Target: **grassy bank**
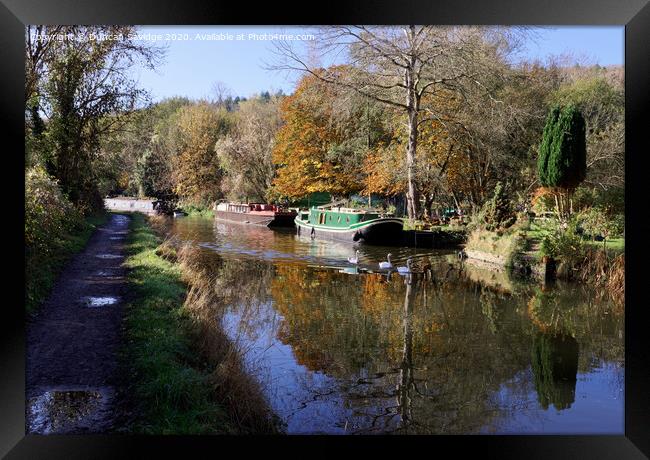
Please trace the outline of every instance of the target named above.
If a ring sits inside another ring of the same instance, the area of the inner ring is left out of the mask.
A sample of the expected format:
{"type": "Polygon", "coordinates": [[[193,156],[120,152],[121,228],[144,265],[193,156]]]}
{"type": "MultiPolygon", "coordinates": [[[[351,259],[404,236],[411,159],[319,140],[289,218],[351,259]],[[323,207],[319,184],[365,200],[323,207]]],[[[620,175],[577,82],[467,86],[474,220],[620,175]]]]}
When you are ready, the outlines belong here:
{"type": "Polygon", "coordinates": [[[25,278],[25,299],[26,311],[31,314],[36,312],[39,305],[43,302],[50,292],[58,275],[65,264],[71,257],[84,249],[96,228],[105,223],[108,217],[107,213],[101,212],[85,218],[82,223],[65,232],[59,236],[54,236],[49,240],[47,249],[31,253],[26,250],[25,261],[26,265],[25,278]]]}
{"type": "Polygon", "coordinates": [[[469,251],[477,251],[498,256],[505,261],[505,265],[511,267],[515,264],[517,256],[525,250],[528,244],[518,226],[514,226],[504,231],[499,233],[479,228],[472,231],[467,238],[465,249],[469,251]]]}
{"type": "Polygon", "coordinates": [[[601,242],[593,241],[571,232],[559,232],[549,223],[543,222],[530,225],[524,223],[516,224],[499,234],[483,229],[476,229],[469,235],[465,250],[472,250],[498,256],[504,261],[506,266],[518,266],[532,260],[540,262],[546,255],[555,261],[555,278],[578,281],[596,288],[598,293],[620,303],[624,302],[625,259],[624,250],[624,239],[620,238],[608,240],[606,246],[601,242]]]}
{"type": "Polygon", "coordinates": [[[183,281],[180,264],[175,263],[175,251],[164,245],[141,214],[132,214],[126,265],[130,268],[129,281],[132,297],[125,311],[125,346],[123,360],[129,371],[130,391],[137,416],[132,432],[157,434],[233,434],[259,431],[237,419],[227,401],[234,399],[223,387],[223,355],[210,356],[203,352],[199,344],[203,342],[201,325],[191,307],[192,302],[188,295],[188,287],[183,281]]]}

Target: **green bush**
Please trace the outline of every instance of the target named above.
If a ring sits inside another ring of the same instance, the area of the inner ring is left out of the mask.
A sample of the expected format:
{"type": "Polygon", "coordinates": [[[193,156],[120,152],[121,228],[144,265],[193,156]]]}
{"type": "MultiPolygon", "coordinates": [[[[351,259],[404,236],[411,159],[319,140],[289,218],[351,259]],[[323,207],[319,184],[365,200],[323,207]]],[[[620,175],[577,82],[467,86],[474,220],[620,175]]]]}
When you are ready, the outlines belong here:
{"type": "Polygon", "coordinates": [[[84,223],[82,215],[62,193],[56,180],[48,176],[44,169],[35,166],[27,171],[25,177],[25,244],[27,253],[48,253],[61,237],[67,233],[81,228],[84,223]]]}
{"type": "Polygon", "coordinates": [[[55,281],[57,273],[70,255],[83,249],[96,226],[102,224],[106,218],[106,213],[91,215],[84,218],[83,213],[68,200],[62,193],[57,182],[49,176],[42,168],[34,167],[27,170],[25,177],[25,306],[28,312],[32,313],[48,294],[55,281]]]}
{"type": "Polygon", "coordinates": [[[500,231],[510,227],[516,222],[516,216],[510,200],[507,196],[501,182],[497,182],[495,187],[493,196],[485,203],[479,212],[472,217],[469,230],[474,230],[482,227],[489,231],[500,231]]]}
{"type": "Polygon", "coordinates": [[[548,115],[542,135],[542,140],[539,148],[538,167],[538,175],[540,183],[546,187],[558,187],[573,190],[586,178],[586,150],[585,121],[582,114],[578,108],[570,104],[564,107],[554,106],[548,115]]]}
{"type": "Polygon", "coordinates": [[[583,211],[589,208],[596,207],[602,209],[607,215],[611,216],[619,214],[624,214],[625,209],[624,196],[624,189],[620,188],[612,188],[604,190],[595,187],[579,186],[576,190],[573,196],[573,205],[574,209],[583,211]]]}
{"type": "Polygon", "coordinates": [[[546,256],[563,261],[570,265],[572,265],[580,260],[584,255],[584,243],[582,238],[577,232],[578,219],[573,219],[565,226],[558,224],[556,228],[543,236],[540,248],[540,255],[546,256]]]}

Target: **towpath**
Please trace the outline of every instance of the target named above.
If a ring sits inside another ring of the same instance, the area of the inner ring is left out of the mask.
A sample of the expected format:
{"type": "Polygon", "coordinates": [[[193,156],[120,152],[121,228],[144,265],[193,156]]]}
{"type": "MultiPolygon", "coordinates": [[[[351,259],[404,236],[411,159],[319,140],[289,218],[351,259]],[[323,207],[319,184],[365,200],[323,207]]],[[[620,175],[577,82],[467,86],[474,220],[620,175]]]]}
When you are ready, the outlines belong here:
{"type": "Polygon", "coordinates": [[[49,297],[43,304],[36,315],[28,320],[26,350],[26,432],[46,434],[98,432],[109,432],[115,430],[117,409],[121,402],[118,363],[122,310],[126,295],[126,270],[122,265],[125,255],[125,243],[128,232],[128,216],[113,214],[107,223],[95,231],[84,250],[70,260],[60,275],[49,297]]]}

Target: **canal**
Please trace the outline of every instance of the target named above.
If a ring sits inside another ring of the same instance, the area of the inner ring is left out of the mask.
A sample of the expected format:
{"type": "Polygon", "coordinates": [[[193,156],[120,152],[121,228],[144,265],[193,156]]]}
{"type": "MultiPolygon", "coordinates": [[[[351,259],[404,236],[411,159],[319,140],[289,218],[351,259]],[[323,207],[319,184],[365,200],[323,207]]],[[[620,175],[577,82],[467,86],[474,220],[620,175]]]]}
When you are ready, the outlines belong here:
{"type": "Polygon", "coordinates": [[[213,281],[215,313],[242,354],[247,370],[259,381],[270,404],[288,433],[366,434],[565,433],[624,433],[624,306],[614,304],[581,285],[559,283],[552,286],[514,280],[506,273],[492,271],[460,262],[452,251],[356,246],[296,236],[293,230],[278,230],[190,217],[168,221],[170,234],[199,248],[197,261],[213,281]],[[390,251],[394,266],[406,266],[406,258],[412,258],[415,271],[427,274],[402,275],[377,269],[390,251]],[[346,262],[359,249],[359,267],[346,262]]]}

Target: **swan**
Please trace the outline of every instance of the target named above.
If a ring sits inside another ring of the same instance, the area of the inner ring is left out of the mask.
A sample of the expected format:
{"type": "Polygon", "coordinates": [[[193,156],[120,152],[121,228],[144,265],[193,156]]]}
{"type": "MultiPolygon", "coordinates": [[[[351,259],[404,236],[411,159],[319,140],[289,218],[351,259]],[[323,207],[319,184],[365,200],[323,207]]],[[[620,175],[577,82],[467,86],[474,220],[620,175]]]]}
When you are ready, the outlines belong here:
{"type": "Polygon", "coordinates": [[[387,263],[386,261],[382,262],[379,263],[379,268],[382,269],[391,269],[394,267],[393,266],[391,262],[391,253],[390,253],[388,254],[387,255],[387,263]]]}
{"type": "Polygon", "coordinates": [[[397,271],[401,274],[406,274],[410,273],[412,260],[411,258],[408,258],[406,262],[406,267],[397,267],[397,271]]]}
{"type": "Polygon", "coordinates": [[[359,250],[356,250],[355,256],[353,257],[348,257],[348,262],[352,264],[358,264],[359,262],[359,250]]]}

